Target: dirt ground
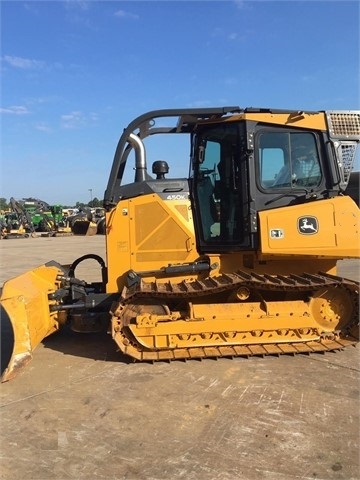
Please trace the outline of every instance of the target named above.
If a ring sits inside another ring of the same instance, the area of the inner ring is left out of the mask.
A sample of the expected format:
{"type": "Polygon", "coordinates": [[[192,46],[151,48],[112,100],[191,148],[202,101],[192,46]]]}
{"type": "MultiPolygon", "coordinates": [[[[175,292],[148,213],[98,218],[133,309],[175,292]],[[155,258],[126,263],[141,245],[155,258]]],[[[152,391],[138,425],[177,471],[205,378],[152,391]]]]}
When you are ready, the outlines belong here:
{"type": "MultiPolygon", "coordinates": [[[[359,349],[352,347],[336,353],[242,359],[244,358],[148,364],[130,362],[116,351],[115,344],[108,335],[81,335],[64,330],[44,340],[35,351],[33,360],[17,378],[0,386],[0,419],[1,449],[0,480],[92,480],[96,479],[119,480],[291,480],[295,479],[308,480],[360,480],[359,444],[360,438],[359,405],[359,349]]],[[[86,253],[96,253],[105,257],[104,236],[87,237],[41,238],[0,241],[0,285],[11,277],[53,259],[65,264],[86,253]]],[[[359,279],[359,262],[345,261],[339,263],[339,272],[344,276],[359,279]]],[[[91,262],[77,271],[77,276],[93,281],[100,277],[96,262],[91,262]]]]}

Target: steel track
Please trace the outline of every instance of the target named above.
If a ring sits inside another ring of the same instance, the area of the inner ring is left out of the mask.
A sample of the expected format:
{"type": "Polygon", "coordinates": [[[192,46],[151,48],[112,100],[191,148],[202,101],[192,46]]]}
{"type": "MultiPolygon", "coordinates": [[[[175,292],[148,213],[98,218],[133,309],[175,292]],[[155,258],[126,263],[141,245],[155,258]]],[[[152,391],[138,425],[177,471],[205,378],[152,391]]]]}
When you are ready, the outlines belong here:
{"type": "Polygon", "coordinates": [[[242,345],[200,346],[151,350],[144,348],[124,325],[117,329],[116,340],[122,352],[138,361],[183,360],[226,357],[243,357],[302,353],[306,354],[338,350],[358,343],[359,282],[321,272],[316,274],[305,273],[301,275],[260,275],[254,272],[250,273],[239,271],[231,274],[224,274],[217,277],[200,280],[176,282],[146,282],[142,280],[137,284],[123,289],[121,301],[113,311],[114,319],[121,325],[121,310],[140,299],[153,298],[165,303],[172,300],[179,299],[190,301],[195,298],[207,296],[215,297],[219,293],[236,291],[240,287],[247,287],[256,291],[301,292],[313,292],[322,287],[337,288],[343,288],[347,290],[354,305],[354,312],[350,321],[341,332],[337,331],[315,341],[288,342],[284,341],[273,343],[258,343],[242,345]]]}

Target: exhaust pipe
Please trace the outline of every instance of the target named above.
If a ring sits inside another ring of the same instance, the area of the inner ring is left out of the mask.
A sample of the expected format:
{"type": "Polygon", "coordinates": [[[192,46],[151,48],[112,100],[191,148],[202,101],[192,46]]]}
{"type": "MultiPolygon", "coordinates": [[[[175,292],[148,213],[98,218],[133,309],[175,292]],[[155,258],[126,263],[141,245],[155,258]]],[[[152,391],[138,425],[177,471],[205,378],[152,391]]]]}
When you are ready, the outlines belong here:
{"type": "Polygon", "coordinates": [[[146,180],[147,176],[146,156],[145,149],[144,145],[141,139],[135,134],[131,133],[128,138],[128,141],[134,149],[135,151],[135,182],[141,182],[146,180]]]}

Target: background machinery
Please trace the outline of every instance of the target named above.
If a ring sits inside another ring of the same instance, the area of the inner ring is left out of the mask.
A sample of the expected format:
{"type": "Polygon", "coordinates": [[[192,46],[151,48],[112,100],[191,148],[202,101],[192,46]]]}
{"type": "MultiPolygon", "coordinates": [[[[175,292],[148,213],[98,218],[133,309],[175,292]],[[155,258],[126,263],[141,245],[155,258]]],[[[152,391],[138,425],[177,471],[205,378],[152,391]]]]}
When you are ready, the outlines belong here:
{"type": "Polygon", "coordinates": [[[17,202],[27,214],[30,218],[32,224],[36,232],[45,231],[50,231],[51,226],[45,219],[45,215],[50,215],[50,205],[42,200],[35,198],[24,198],[17,201],[17,202]]]}
{"type": "Polygon", "coordinates": [[[125,129],[118,143],[104,199],[107,261],[91,253],[79,258],[70,266],[63,266],[53,261],[5,282],[1,297],[1,308],[13,331],[14,345],[2,378],[7,381],[31,358],[33,350],[42,339],[67,323],[76,331],[100,331],[104,323],[109,324],[112,336],[121,352],[139,361],[169,360],[229,356],[242,356],[337,350],[358,343],[358,282],[337,276],[336,264],[339,259],[359,257],[359,208],[350,196],[345,194],[360,138],[360,111],[296,111],[255,108],[224,107],[209,109],[185,109],[152,111],[136,118],[125,129]],[[153,163],[151,176],[147,170],[147,137],[170,134],[187,136],[190,155],[190,174],[183,178],[167,178],[169,168],[167,162],[160,160],[153,163]],[[89,283],[76,277],[76,267],[87,258],[97,259],[101,272],[101,282],[89,283]],[[126,162],[134,157],[135,164],[134,180],[124,184],[126,162]]]}
{"type": "Polygon", "coordinates": [[[74,235],[82,235],[89,236],[96,235],[98,230],[96,220],[91,208],[83,207],[78,213],[72,216],[68,217],[69,222],[71,226],[71,230],[74,235]]]}
{"type": "Polygon", "coordinates": [[[18,201],[11,197],[10,202],[12,212],[20,218],[20,223],[25,225],[24,229],[27,233],[31,233],[35,235],[35,232],[46,234],[50,236],[68,235],[72,234],[67,218],[62,214],[63,209],[61,205],[50,205],[42,200],[34,198],[25,198],[18,201]]]}
{"type": "Polygon", "coordinates": [[[1,238],[7,239],[20,238],[27,238],[31,235],[34,235],[35,229],[31,219],[31,216],[23,206],[22,204],[18,202],[12,197],[10,199],[10,209],[2,215],[0,222],[1,228],[1,238]]]}

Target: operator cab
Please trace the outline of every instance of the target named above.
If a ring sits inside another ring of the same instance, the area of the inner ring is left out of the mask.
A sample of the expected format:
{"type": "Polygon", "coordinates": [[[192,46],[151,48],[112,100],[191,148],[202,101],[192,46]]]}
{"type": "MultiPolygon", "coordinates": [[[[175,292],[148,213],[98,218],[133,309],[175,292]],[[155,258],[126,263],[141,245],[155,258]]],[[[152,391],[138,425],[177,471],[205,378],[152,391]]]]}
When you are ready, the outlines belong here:
{"type": "Polygon", "coordinates": [[[258,222],[259,218],[258,212],[330,198],[343,194],[347,187],[359,140],[359,113],[344,111],[311,112],[250,108],[242,109],[236,106],[218,108],[161,110],[149,112],[135,119],[123,132],[116,150],[107,188],[104,197],[104,207],[108,211],[115,207],[119,200],[154,193],[166,201],[190,199],[198,253],[217,253],[255,250],[259,248],[258,222]],[[159,134],[190,135],[190,170],[189,177],[170,179],[164,177],[168,172],[168,164],[160,159],[153,164],[154,179],[147,174],[144,139],[159,134]],[[135,150],[135,178],[132,183],[124,184],[123,177],[129,153],[135,150]]]}
{"type": "Polygon", "coordinates": [[[325,163],[322,158],[325,141],[323,133],[279,125],[273,126],[242,119],[241,120],[199,125],[193,139],[192,174],[193,187],[189,189],[193,194],[195,224],[200,252],[224,252],[256,249],[258,245],[257,224],[257,212],[310,201],[339,194],[333,190],[325,163]]]}

